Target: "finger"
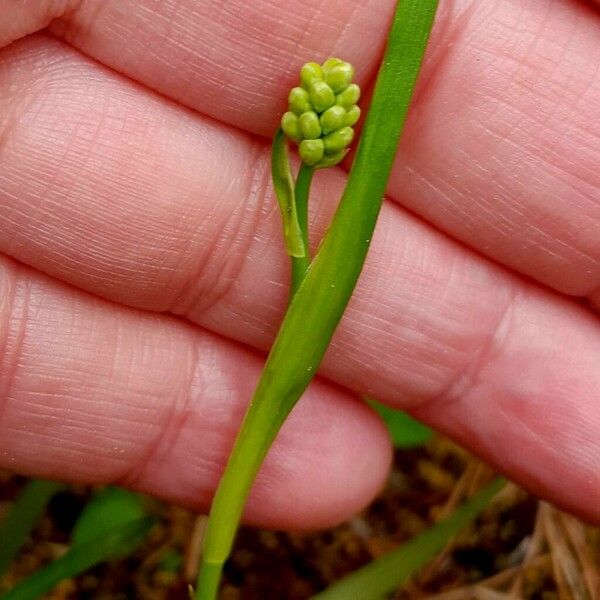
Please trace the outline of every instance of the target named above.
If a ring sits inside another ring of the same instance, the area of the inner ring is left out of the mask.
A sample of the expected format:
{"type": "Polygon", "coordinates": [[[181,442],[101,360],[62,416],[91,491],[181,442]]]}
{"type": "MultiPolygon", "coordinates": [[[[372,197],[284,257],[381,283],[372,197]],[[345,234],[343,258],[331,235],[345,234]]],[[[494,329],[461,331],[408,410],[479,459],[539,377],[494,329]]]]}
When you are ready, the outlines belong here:
{"type": "MultiPolygon", "coordinates": [[[[99,484],[118,483],[201,510],[207,509],[261,367],[261,361],[245,349],[172,319],[117,307],[0,259],[0,467],[36,476],[99,484]]],[[[261,471],[247,511],[247,520],[279,527],[317,527],[336,522],[356,512],[376,493],[385,478],[390,456],[389,443],[383,427],[361,403],[321,383],[315,383],[289,419],[261,471]]]]}
{"type": "MultiPolygon", "coordinates": [[[[59,43],[30,39],[23,59],[39,85],[29,84],[29,118],[11,119],[2,160],[1,248],[26,262],[84,288],[144,308],[179,312],[212,330],[261,349],[268,349],[286,302],[288,274],[275,202],[268,191],[268,150],[246,135],[194,117],[86,64],[68,52],[61,56],[59,43]],[[48,47],[52,49],[51,73],[45,68],[48,47]],[[59,80],[53,84],[53,68],[59,80]]],[[[599,388],[600,332],[597,320],[575,305],[516,279],[388,203],[383,211],[364,274],[324,364],[324,374],[342,385],[403,407],[431,406],[427,415],[457,415],[451,434],[526,484],[589,518],[598,518],[598,493],[600,414],[596,396],[599,388]],[[471,398],[471,386],[487,409],[478,411],[460,398],[471,398]],[[503,443],[490,446],[487,441],[501,438],[503,443]],[[523,454],[523,440],[528,440],[528,455],[523,454]],[[504,377],[494,377],[496,366],[504,377]]],[[[315,209],[312,225],[318,237],[325,227],[344,181],[340,170],[316,177],[312,205],[315,209]]]]}
{"type": "MultiPolygon", "coordinates": [[[[597,298],[600,282],[600,122],[597,108],[600,103],[600,20],[597,8],[574,0],[461,0],[442,2],[428,62],[390,186],[391,197],[480,252],[564,293],[597,298]]],[[[68,17],[53,25],[51,30],[90,55],[177,100],[225,122],[266,135],[271,135],[301,62],[339,54],[356,65],[361,83],[372,80],[395,1],[369,2],[346,1],[293,3],[268,0],[250,3],[178,2],[176,11],[171,4],[140,0],[128,3],[112,2],[98,10],[98,2],[86,2],[68,17]]]]}

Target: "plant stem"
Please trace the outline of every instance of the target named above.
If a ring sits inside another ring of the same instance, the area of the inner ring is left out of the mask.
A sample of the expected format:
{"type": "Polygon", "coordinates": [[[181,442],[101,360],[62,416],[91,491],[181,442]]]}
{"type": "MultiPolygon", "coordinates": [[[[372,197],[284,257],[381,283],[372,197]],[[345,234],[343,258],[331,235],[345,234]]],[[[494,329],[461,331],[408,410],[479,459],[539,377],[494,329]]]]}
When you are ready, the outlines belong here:
{"type": "Polygon", "coordinates": [[[302,237],[302,232],[298,220],[295,197],[294,183],[287,151],[286,137],[282,129],[278,128],[274,136],[271,154],[271,178],[277,201],[280,207],[283,227],[283,235],[288,255],[292,257],[304,257],[306,253],[302,237]]]}
{"type": "Polygon", "coordinates": [[[210,572],[219,568],[229,556],[246,500],[255,477],[279,429],[315,374],[355,287],[367,253],[432,26],[439,0],[399,0],[385,54],[375,88],[372,102],[346,188],[329,230],[316,257],[292,300],[270,354],[215,496],[207,528],[196,596],[196,600],[214,600],[216,593],[213,585],[205,588],[202,579],[211,579],[210,572]]]}
{"type": "Polygon", "coordinates": [[[314,167],[301,163],[297,177],[295,187],[295,197],[298,223],[301,229],[305,250],[305,256],[300,258],[296,257],[291,257],[292,269],[292,274],[290,302],[302,282],[310,265],[310,258],[308,228],[308,200],[310,187],[315,170],[314,167]]]}
{"type": "Polygon", "coordinates": [[[197,582],[195,593],[195,599],[216,599],[218,595],[219,586],[225,561],[213,562],[215,563],[203,560],[197,582]]]}

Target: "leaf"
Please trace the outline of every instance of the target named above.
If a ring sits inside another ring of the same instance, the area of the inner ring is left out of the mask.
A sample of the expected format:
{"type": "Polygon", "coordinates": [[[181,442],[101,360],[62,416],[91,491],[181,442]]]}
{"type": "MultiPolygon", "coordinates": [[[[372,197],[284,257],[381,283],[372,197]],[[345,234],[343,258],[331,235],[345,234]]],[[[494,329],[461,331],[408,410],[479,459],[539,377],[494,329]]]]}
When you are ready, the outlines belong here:
{"type": "Polygon", "coordinates": [[[103,536],[107,531],[111,531],[131,522],[143,519],[146,515],[142,496],[117,487],[107,487],[99,493],[87,504],[75,525],[72,535],[72,543],[77,546],[86,544],[103,536]]]}
{"type": "Polygon", "coordinates": [[[460,530],[477,517],[504,485],[504,480],[499,478],[490,484],[469,501],[461,506],[449,517],[429,528],[397,549],[377,559],[334,584],[322,592],[313,596],[311,600],[380,600],[395,590],[419,571],[423,566],[437,555],[460,530]]]}
{"type": "Polygon", "coordinates": [[[0,600],[33,600],[48,592],[61,581],[75,576],[85,571],[91,567],[108,559],[130,553],[142,542],[155,521],[151,516],[128,522],[119,527],[105,532],[99,537],[80,544],[76,544],[60,558],[39,570],[1,597],[0,600]]]}
{"type": "Polygon", "coordinates": [[[283,223],[285,244],[289,255],[296,258],[303,258],[307,253],[298,219],[293,180],[286,147],[286,137],[282,130],[278,129],[275,135],[272,147],[272,155],[271,168],[273,185],[280,208],[283,223]]]}
{"type": "Polygon", "coordinates": [[[33,479],[29,481],[17,498],[11,509],[0,524],[0,576],[4,572],[26,540],[32,529],[41,517],[50,498],[63,488],[63,484],[57,482],[33,479]]]}
{"type": "Polygon", "coordinates": [[[390,408],[371,399],[367,399],[368,404],[376,411],[386,424],[390,433],[394,446],[398,448],[408,448],[420,446],[429,441],[433,436],[432,430],[403,411],[390,408]]]}
{"type": "Polygon", "coordinates": [[[99,493],[88,503],[74,527],[71,547],[63,556],[34,573],[3,596],[0,600],[27,600],[36,598],[49,591],[62,580],[76,576],[98,563],[127,556],[141,543],[155,521],[154,517],[147,517],[144,509],[142,496],[116,487],[107,487],[99,493]]]}

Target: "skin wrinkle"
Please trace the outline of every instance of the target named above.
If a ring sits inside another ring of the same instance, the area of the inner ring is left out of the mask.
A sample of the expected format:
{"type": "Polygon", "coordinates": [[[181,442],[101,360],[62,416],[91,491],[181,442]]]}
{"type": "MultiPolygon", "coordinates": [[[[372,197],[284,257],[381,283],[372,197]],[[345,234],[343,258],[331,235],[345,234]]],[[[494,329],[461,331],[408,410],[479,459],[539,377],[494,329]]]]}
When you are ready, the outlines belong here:
{"type": "MultiPolygon", "coordinates": [[[[469,28],[470,23],[477,11],[477,0],[442,0],[439,6],[434,27],[431,34],[431,42],[425,56],[422,69],[412,101],[411,113],[418,113],[420,106],[425,100],[428,94],[432,93],[438,78],[442,76],[446,63],[450,62],[456,45],[460,39],[469,28]]],[[[375,69],[371,77],[374,82],[376,75],[375,69]]]]}
{"type": "MultiPolygon", "coordinates": [[[[544,449],[544,460],[540,461],[543,473],[533,474],[530,481],[539,489],[546,491],[550,488],[547,482],[552,480],[555,475],[555,465],[560,462],[563,458],[561,449],[557,449],[536,431],[525,421],[518,419],[521,445],[525,447],[531,443],[532,439],[537,441],[539,447],[544,449]]],[[[503,427],[499,427],[495,435],[487,437],[478,436],[483,449],[483,454],[489,463],[497,466],[499,462],[496,456],[496,449],[506,443],[505,438],[502,434],[503,427]]],[[[514,427],[519,416],[518,413],[512,413],[501,406],[496,418],[505,422],[507,427],[514,427]]],[[[522,456],[503,456],[503,464],[510,464],[510,468],[519,471],[522,467],[522,456]]],[[[469,424],[465,422],[464,435],[469,436],[473,434],[477,436],[478,432],[473,432],[469,424]]],[[[563,506],[564,510],[569,510],[569,506],[563,506]]],[[[515,439],[514,444],[519,445],[519,441],[515,439]]],[[[592,484],[589,489],[593,489],[592,484]]],[[[415,414],[419,414],[418,410],[415,414]]]]}
{"type": "MultiPolygon", "coordinates": [[[[236,284],[237,278],[247,259],[249,246],[254,242],[254,233],[267,203],[271,204],[272,199],[269,195],[270,177],[270,161],[258,145],[249,157],[247,171],[253,174],[248,180],[244,194],[240,197],[240,202],[222,228],[216,232],[218,237],[209,245],[209,250],[198,264],[197,273],[192,272],[185,278],[182,290],[175,299],[170,310],[175,314],[189,316],[192,311],[196,318],[216,304],[227,295],[231,287],[236,284]]],[[[198,256],[198,252],[191,252],[190,256],[198,256]]]]}
{"type": "MultiPolygon", "coordinates": [[[[106,323],[101,335],[118,341],[112,349],[98,345],[95,351],[97,364],[104,365],[96,372],[103,377],[95,386],[93,374],[88,373],[92,381],[81,386],[77,383],[87,362],[72,359],[79,356],[77,349],[83,350],[98,338],[98,330],[93,321],[89,330],[76,328],[76,322],[87,315],[93,318],[96,313],[88,311],[81,313],[75,304],[71,312],[70,323],[73,329],[61,332],[63,340],[68,340],[67,344],[56,351],[63,353],[68,369],[63,369],[60,378],[52,377],[53,367],[52,358],[35,365],[35,373],[29,373],[32,380],[28,385],[21,376],[19,387],[21,391],[12,400],[11,416],[5,423],[6,431],[13,431],[18,439],[13,442],[25,452],[30,453],[23,445],[26,436],[37,436],[54,441],[47,450],[51,464],[56,462],[59,456],[67,456],[72,448],[97,448],[106,461],[99,473],[102,482],[106,482],[108,472],[113,472],[128,455],[135,454],[139,441],[144,439],[144,423],[148,423],[146,415],[151,417],[153,409],[139,402],[148,398],[142,393],[137,403],[119,402],[120,415],[127,414],[137,426],[125,434],[123,417],[115,418],[106,412],[112,405],[100,400],[97,393],[104,394],[106,381],[128,383],[122,375],[129,372],[130,367],[127,358],[134,359],[127,351],[117,360],[120,350],[119,339],[123,339],[119,318],[113,319],[110,324],[114,331],[106,330],[106,323]],[[34,408],[34,403],[27,400],[35,398],[44,404],[28,415],[27,406],[34,408]],[[88,435],[80,442],[75,441],[77,436],[83,434],[87,429],[88,435]],[[51,414],[63,416],[54,420],[48,418],[51,414]],[[90,421],[97,423],[91,435],[90,421]],[[25,430],[20,425],[21,421],[29,424],[25,430]],[[114,453],[120,447],[125,454],[114,453]],[[21,419],[15,421],[15,414],[20,415],[21,419]],[[119,371],[122,377],[114,376],[119,371]]],[[[42,335],[33,336],[22,359],[25,368],[39,347],[51,345],[50,334],[43,330],[42,335]]],[[[43,314],[39,317],[33,314],[22,326],[33,327],[40,317],[44,319],[52,315],[46,312],[55,301],[51,295],[46,299],[45,294],[38,289],[36,302],[43,314]]],[[[51,319],[61,323],[65,314],[57,311],[51,319]]],[[[131,389],[128,397],[136,398],[135,390],[131,389]]],[[[60,345],[60,336],[55,342],[60,345]]]]}
{"type": "Polygon", "coordinates": [[[29,296],[29,288],[26,283],[19,280],[16,264],[3,261],[0,265],[0,290],[2,294],[0,301],[0,317],[3,317],[0,331],[3,335],[0,344],[0,424],[6,407],[7,399],[10,394],[18,368],[20,356],[26,335],[25,318],[28,312],[29,296]],[[15,319],[15,314],[19,310],[21,318],[15,319]],[[15,320],[18,325],[15,332],[15,320]]]}
{"type": "Polygon", "coordinates": [[[592,308],[600,309],[600,284],[598,287],[589,294],[589,302],[592,308]]]}
{"type": "Polygon", "coordinates": [[[130,466],[125,474],[117,478],[116,485],[132,488],[139,487],[143,476],[151,476],[149,465],[171,454],[181,432],[184,428],[190,412],[190,405],[192,401],[192,388],[200,370],[201,362],[201,355],[198,344],[191,344],[187,357],[186,377],[181,380],[181,388],[177,394],[173,394],[165,414],[161,419],[161,425],[154,438],[148,440],[145,450],[137,461],[130,466]]]}
{"type": "Polygon", "coordinates": [[[519,298],[520,293],[517,289],[513,289],[508,296],[503,308],[499,313],[499,317],[496,323],[492,325],[488,336],[465,363],[465,368],[457,373],[446,387],[437,395],[426,402],[430,404],[438,404],[442,402],[455,402],[468,393],[476,384],[481,373],[488,365],[492,364],[494,360],[502,351],[502,346],[509,333],[514,307],[519,298]]]}
{"type": "Polygon", "coordinates": [[[14,85],[10,79],[6,79],[5,69],[3,69],[3,60],[0,56],[0,72],[3,76],[3,84],[0,88],[0,99],[4,99],[6,93],[2,94],[3,90],[8,90],[11,100],[16,100],[15,104],[11,104],[8,110],[4,109],[0,115],[0,155],[11,145],[12,137],[16,128],[19,124],[19,120],[15,116],[22,112],[30,112],[35,102],[35,95],[30,88],[35,87],[39,87],[44,85],[44,78],[37,79],[32,77],[29,81],[29,85],[19,87],[19,94],[10,93],[14,85]]]}
{"type": "MultiPolygon", "coordinates": [[[[55,182],[58,173],[55,169],[48,172],[44,173],[45,183],[44,189],[40,189],[37,195],[36,211],[33,215],[29,212],[29,217],[32,218],[32,223],[40,222],[44,221],[46,230],[49,224],[49,219],[35,218],[40,216],[44,207],[52,205],[53,201],[47,197],[47,192],[55,182]]],[[[76,176],[71,178],[71,184],[66,191],[72,190],[80,179],[83,172],[82,166],[85,166],[86,162],[91,160],[91,155],[87,155],[83,160],[75,159],[70,163],[77,166],[76,176]]],[[[74,153],[78,145],[69,143],[64,145],[65,149],[60,158],[60,163],[66,163],[69,155],[74,153]]],[[[97,140],[98,132],[102,129],[98,123],[93,129],[92,138],[97,140]]],[[[80,128],[84,125],[83,121],[78,124],[73,133],[72,139],[77,138],[80,128]]],[[[42,110],[40,105],[32,116],[31,122],[35,122],[37,114],[42,110]]],[[[88,139],[89,136],[83,136],[83,139],[88,139]]],[[[58,207],[58,201],[53,203],[58,207]]],[[[23,119],[20,123],[27,122],[23,119]]],[[[39,104],[43,106],[43,101],[39,104]]],[[[14,122],[19,122],[16,118],[14,122]]],[[[47,78],[41,81],[47,81],[47,78]]],[[[40,89],[44,90],[44,86],[40,89]]],[[[45,146],[41,146],[45,150],[45,146]]],[[[33,181],[36,178],[32,177],[33,181]]],[[[102,114],[102,121],[104,117],[102,114]]]]}
{"type": "MultiPolygon", "coordinates": [[[[498,215],[491,204],[484,201],[480,206],[479,216],[486,215],[486,222],[500,231],[499,223],[503,227],[510,231],[511,224],[510,213],[515,214],[522,218],[531,234],[528,247],[536,246],[538,252],[545,251],[548,257],[561,261],[563,255],[557,250],[551,247],[557,244],[566,250],[574,252],[580,257],[591,262],[598,262],[597,258],[591,253],[580,250],[570,241],[576,240],[581,231],[580,223],[572,228],[573,232],[565,240],[561,240],[549,234],[548,229],[545,225],[553,220],[558,221],[561,217],[550,212],[546,219],[546,223],[537,224],[535,220],[527,219],[527,207],[518,205],[511,205],[511,195],[509,189],[501,189],[502,194],[498,194],[494,199],[497,205],[501,200],[506,212],[506,216],[498,215]]],[[[469,169],[473,170],[479,166],[476,155],[469,161],[469,169]]],[[[460,203],[452,201],[451,196],[445,195],[449,205],[453,205],[460,210],[460,203]]],[[[508,136],[502,136],[503,142],[512,146],[513,143],[508,136]]],[[[458,188],[444,184],[456,193],[462,195],[462,191],[458,188]]],[[[422,182],[432,186],[431,178],[428,181],[421,177],[422,182]]],[[[465,217],[469,218],[468,211],[464,210],[465,217]]],[[[439,188],[434,188],[437,194],[441,193],[439,188]]],[[[520,248],[515,248],[515,252],[521,252],[520,248]]]]}
{"type": "MultiPolygon", "coordinates": [[[[551,89],[548,93],[548,98],[553,99],[556,94],[570,94],[572,102],[576,105],[581,102],[586,92],[590,91],[593,84],[588,78],[581,78],[582,90],[576,90],[573,82],[577,76],[574,71],[566,74],[569,79],[565,82],[564,72],[561,77],[553,78],[554,73],[558,70],[560,65],[564,63],[569,51],[569,47],[576,38],[576,27],[574,23],[567,38],[568,39],[557,44],[559,52],[558,56],[548,57],[548,62],[551,66],[547,79],[549,83],[555,83],[555,89],[551,89]]],[[[516,61],[517,65],[527,68],[531,73],[531,81],[517,72],[512,80],[513,84],[520,87],[534,98],[540,93],[534,88],[539,76],[539,66],[532,59],[541,43],[546,24],[552,7],[548,7],[546,18],[541,20],[534,38],[526,52],[516,61]]],[[[551,117],[556,117],[561,108],[559,103],[555,103],[551,111],[539,116],[526,113],[522,113],[522,117],[534,122],[544,129],[551,130],[548,122],[551,117]]],[[[530,128],[521,126],[520,121],[514,120],[511,124],[514,130],[521,130],[525,132],[530,128]]],[[[572,170],[568,172],[574,177],[580,178],[584,181],[582,177],[572,170]]],[[[543,149],[550,150],[547,145],[543,148],[539,146],[535,148],[538,152],[543,149]]],[[[506,59],[515,60],[511,54],[507,54],[506,59]]],[[[510,137],[510,133],[503,136],[507,142],[510,137]]],[[[568,123],[567,119],[563,119],[564,127],[568,123]]],[[[554,155],[558,158],[558,154],[554,151],[554,155]]],[[[506,103],[505,108],[511,108],[506,103]]],[[[558,168],[558,163],[552,165],[558,168]]],[[[488,99],[493,101],[493,96],[488,99]]],[[[544,159],[550,164],[550,160],[544,159]]],[[[560,157],[564,159],[561,153],[560,157]]]]}

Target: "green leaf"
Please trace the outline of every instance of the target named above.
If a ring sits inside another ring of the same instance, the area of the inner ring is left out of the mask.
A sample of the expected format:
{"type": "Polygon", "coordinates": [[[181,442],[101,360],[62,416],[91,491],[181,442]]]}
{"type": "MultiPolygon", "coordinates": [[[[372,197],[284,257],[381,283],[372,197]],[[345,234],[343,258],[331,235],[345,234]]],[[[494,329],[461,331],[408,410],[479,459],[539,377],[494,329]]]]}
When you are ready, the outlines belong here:
{"type": "Polygon", "coordinates": [[[17,498],[11,509],[0,524],[0,576],[4,573],[6,569],[24,543],[35,525],[40,519],[49,500],[64,487],[62,483],[35,479],[29,481],[17,498]]]}
{"type": "Polygon", "coordinates": [[[146,515],[142,496],[118,487],[107,487],[93,497],[84,509],[75,525],[72,535],[72,543],[77,546],[85,544],[102,537],[108,531],[115,530],[128,523],[143,519],[146,515]]]}
{"type": "Polygon", "coordinates": [[[48,592],[56,585],[65,579],[73,577],[106,560],[132,552],[143,540],[154,523],[154,519],[150,516],[126,523],[119,527],[105,532],[99,537],[81,544],[76,544],[60,558],[39,570],[1,597],[0,600],[33,600],[48,592]]]}
{"type": "Polygon", "coordinates": [[[271,166],[273,185],[280,208],[282,218],[286,248],[289,255],[298,258],[303,258],[307,253],[298,219],[293,180],[286,147],[286,137],[282,130],[277,129],[272,147],[271,166]]]}
{"type": "Polygon", "coordinates": [[[376,411],[386,424],[395,447],[400,448],[407,448],[421,446],[430,440],[433,436],[432,430],[403,411],[390,408],[373,400],[367,399],[368,404],[376,411]]]}
{"type": "Polygon", "coordinates": [[[455,535],[478,516],[504,485],[504,480],[496,479],[468,502],[460,507],[448,518],[434,525],[397,549],[381,557],[337,582],[322,592],[312,597],[312,600],[380,600],[395,590],[414,575],[441,551],[455,535]]]}
{"type": "Polygon", "coordinates": [[[98,563],[127,556],[141,543],[155,521],[153,517],[146,516],[142,496],[116,487],[107,487],[99,493],[88,503],[74,527],[71,548],[60,558],[37,571],[2,597],[1,600],[27,600],[36,598],[49,591],[62,580],[78,575],[98,563]]]}

